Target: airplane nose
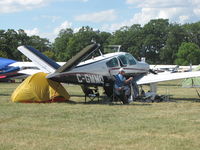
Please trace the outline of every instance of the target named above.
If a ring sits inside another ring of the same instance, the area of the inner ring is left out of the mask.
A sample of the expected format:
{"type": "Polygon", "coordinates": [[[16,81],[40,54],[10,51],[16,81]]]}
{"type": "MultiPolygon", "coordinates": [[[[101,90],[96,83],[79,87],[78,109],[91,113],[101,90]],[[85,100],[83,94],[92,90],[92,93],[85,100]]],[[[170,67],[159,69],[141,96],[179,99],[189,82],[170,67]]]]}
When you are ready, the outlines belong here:
{"type": "Polygon", "coordinates": [[[144,65],[145,70],[149,70],[150,69],[150,65],[146,63],[142,64],[144,65]]]}

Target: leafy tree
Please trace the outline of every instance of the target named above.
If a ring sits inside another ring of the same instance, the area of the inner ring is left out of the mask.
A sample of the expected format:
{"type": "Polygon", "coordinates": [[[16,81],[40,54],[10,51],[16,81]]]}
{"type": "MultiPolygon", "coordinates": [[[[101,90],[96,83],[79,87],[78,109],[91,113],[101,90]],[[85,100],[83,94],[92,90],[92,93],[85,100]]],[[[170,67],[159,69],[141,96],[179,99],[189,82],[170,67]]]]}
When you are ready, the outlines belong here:
{"type": "Polygon", "coordinates": [[[112,35],[110,34],[112,33],[104,32],[98,32],[99,39],[98,42],[101,46],[101,47],[105,47],[105,46],[109,45],[109,40],[112,35]]]}
{"type": "Polygon", "coordinates": [[[27,43],[29,45],[37,49],[42,52],[46,51],[51,49],[50,43],[48,39],[44,38],[40,38],[39,36],[34,35],[30,37],[27,43]]]}
{"type": "Polygon", "coordinates": [[[20,29],[16,32],[18,32],[18,45],[28,45],[28,43],[30,39],[30,38],[25,32],[23,29],[20,29]]]}
{"type": "Polygon", "coordinates": [[[193,43],[189,43],[183,42],[179,48],[178,51],[177,55],[176,64],[181,65],[189,65],[191,63],[194,65],[196,65],[200,63],[200,50],[199,46],[193,43]]]}
{"type": "Polygon", "coordinates": [[[187,37],[186,38],[187,42],[191,42],[197,44],[199,47],[200,45],[200,22],[196,22],[198,23],[187,24],[183,25],[183,27],[186,33],[187,33],[187,37]]]}
{"type": "Polygon", "coordinates": [[[0,57],[7,58],[8,57],[6,52],[4,51],[0,51],[0,57]]]}
{"type": "Polygon", "coordinates": [[[183,28],[178,24],[172,24],[169,26],[169,30],[166,42],[164,46],[161,50],[160,54],[161,62],[164,64],[174,64],[175,60],[177,56],[178,49],[182,42],[185,42],[186,40],[187,35],[183,28]]]}
{"type": "Polygon", "coordinates": [[[146,58],[149,63],[160,63],[161,61],[159,56],[160,54],[161,49],[164,47],[167,39],[167,36],[169,24],[168,19],[159,19],[155,20],[151,20],[148,24],[144,25],[143,30],[143,38],[144,36],[143,42],[143,46],[142,50],[144,54],[143,54],[146,58]]]}
{"type": "Polygon", "coordinates": [[[130,27],[125,26],[121,28],[115,32],[114,32],[113,36],[110,36],[109,40],[109,44],[112,45],[121,45],[121,51],[129,52],[133,54],[134,56],[139,57],[141,53],[140,52],[142,45],[142,41],[143,37],[142,32],[142,28],[139,24],[135,24],[130,27]]]}
{"type": "Polygon", "coordinates": [[[3,52],[4,50],[7,54],[8,58],[13,59],[20,60],[21,56],[20,51],[19,53],[17,49],[18,45],[18,33],[14,30],[12,29],[8,29],[4,34],[4,47],[3,52]]]}
{"type": "Polygon", "coordinates": [[[48,57],[52,59],[55,59],[55,56],[53,52],[51,51],[44,51],[43,54],[48,57]]]}
{"type": "Polygon", "coordinates": [[[65,29],[62,29],[59,33],[58,37],[56,38],[54,43],[53,44],[53,50],[56,55],[54,56],[56,56],[56,60],[59,61],[66,61],[66,58],[68,58],[67,49],[68,43],[69,45],[69,41],[73,36],[73,30],[69,28],[65,29]]]}
{"type": "Polygon", "coordinates": [[[53,48],[57,53],[57,55],[56,56],[58,61],[66,61],[72,57],[87,45],[91,44],[92,39],[93,40],[102,45],[108,43],[108,38],[112,35],[109,33],[97,31],[94,31],[93,29],[88,26],[84,27],[82,27],[77,33],[73,33],[73,30],[71,29],[61,30],[58,38],[56,38],[54,43],[53,44],[53,48]]]}

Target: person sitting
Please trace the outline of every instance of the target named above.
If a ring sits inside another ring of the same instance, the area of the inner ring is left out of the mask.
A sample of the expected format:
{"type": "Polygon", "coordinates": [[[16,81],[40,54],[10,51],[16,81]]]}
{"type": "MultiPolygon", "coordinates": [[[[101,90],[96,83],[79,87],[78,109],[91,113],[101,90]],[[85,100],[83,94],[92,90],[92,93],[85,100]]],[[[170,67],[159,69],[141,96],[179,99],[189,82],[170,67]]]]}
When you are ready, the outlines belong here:
{"type": "Polygon", "coordinates": [[[116,76],[115,74],[115,78],[114,91],[114,92],[118,95],[124,104],[127,103],[128,103],[128,99],[131,95],[130,84],[133,79],[133,77],[131,77],[127,79],[126,79],[124,75],[125,75],[125,71],[122,67],[121,69],[120,67],[119,72],[116,76]]]}

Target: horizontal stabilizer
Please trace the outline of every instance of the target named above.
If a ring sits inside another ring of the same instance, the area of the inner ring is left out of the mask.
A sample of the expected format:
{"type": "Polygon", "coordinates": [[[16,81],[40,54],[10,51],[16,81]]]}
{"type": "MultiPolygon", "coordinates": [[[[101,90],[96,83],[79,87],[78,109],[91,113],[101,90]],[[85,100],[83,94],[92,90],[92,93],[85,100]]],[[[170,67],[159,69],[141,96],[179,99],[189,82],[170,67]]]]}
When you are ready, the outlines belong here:
{"type": "Polygon", "coordinates": [[[37,50],[29,46],[21,46],[17,48],[19,49],[18,50],[31,60],[40,70],[46,73],[52,73],[60,67],[61,66],[54,61],[43,54],[37,50]]]}

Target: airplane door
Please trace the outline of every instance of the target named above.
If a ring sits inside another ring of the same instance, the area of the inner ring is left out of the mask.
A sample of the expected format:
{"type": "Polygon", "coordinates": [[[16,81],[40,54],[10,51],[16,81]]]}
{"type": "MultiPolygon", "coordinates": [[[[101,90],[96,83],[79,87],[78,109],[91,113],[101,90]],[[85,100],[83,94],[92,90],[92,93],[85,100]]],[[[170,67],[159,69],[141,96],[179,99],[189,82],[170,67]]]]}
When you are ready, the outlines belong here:
{"type": "Polygon", "coordinates": [[[106,64],[108,68],[110,75],[114,75],[117,74],[120,67],[120,65],[118,64],[120,64],[118,59],[115,57],[106,62],[106,64]]]}

